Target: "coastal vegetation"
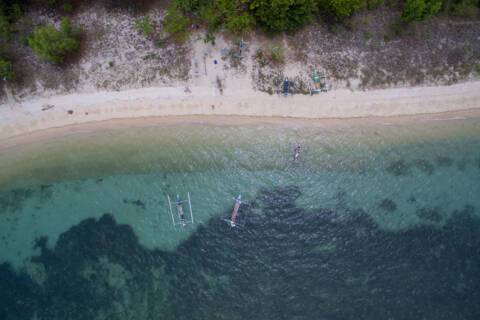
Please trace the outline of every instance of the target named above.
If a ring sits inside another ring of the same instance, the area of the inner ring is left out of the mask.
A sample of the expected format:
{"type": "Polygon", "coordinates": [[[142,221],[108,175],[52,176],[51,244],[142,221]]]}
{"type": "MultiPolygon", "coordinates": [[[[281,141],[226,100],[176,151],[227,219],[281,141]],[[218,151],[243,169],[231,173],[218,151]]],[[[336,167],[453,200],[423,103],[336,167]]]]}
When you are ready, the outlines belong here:
{"type": "MultiPolygon", "coordinates": [[[[434,15],[442,12],[447,15],[472,19],[478,18],[480,1],[476,0],[404,0],[400,1],[384,0],[279,0],[275,1],[263,0],[171,0],[164,19],[164,30],[175,40],[184,41],[188,36],[188,29],[190,25],[204,26],[211,38],[215,32],[223,30],[239,35],[244,35],[257,27],[262,29],[271,34],[286,32],[294,32],[318,18],[322,18],[333,23],[342,23],[358,11],[366,9],[373,10],[383,5],[391,7],[400,7],[401,11],[400,20],[404,23],[410,23],[424,20],[434,15]]],[[[89,1],[83,0],[75,1],[76,7],[71,0],[3,0],[0,4],[0,49],[3,49],[10,36],[16,30],[11,25],[21,17],[25,7],[33,5],[39,5],[65,13],[71,13],[80,3],[89,1]]],[[[40,41],[32,41],[34,50],[41,56],[52,62],[57,62],[63,60],[65,54],[78,48],[78,43],[74,36],[47,26],[36,29],[33,37],[40,41]],[[51,48],[45,43],[45,39],[55,39],[60,40],[61,44],[55,48],[51,48]]],[[[108,7],[128,7],[133,8],[144,7],[156,1],[148,0],[117,1],[103,0],[108,7]]],[[[148,16],[137,20],[135,27],[148,38],[154,31],[148,16]]],[[[393,27],[399,29],[404,25],[397,23],[393,27]]]]}
{"type": "Polygon", "coordinates": [[[6,80],[12,79],[14,76],[12,63],[9,61],[4,59],[0,59],[0,78],[6,80]]]}
{"type": "Polygon", "coordinates": [[[42,26],[35,29],[31,37],[28,38],[28,44],[36,54],[50,62],[55,63],[60,63],[64,61],[66,56],[76,51],[79,47],[78,30],[74,30],[72,26],[69,18],[65,17],[61,20],[60,26],[60,30],[51,25],[42,26]]]}
{"type": "Polygon", "coordinates": [[[135,28],[141,33],[145,36],[147,37],[151,36],[154,30],[154,28],[150,19],[148,16],[146,16],[144,17],[136,20],[135,24],[135,28]]]}
{"type": "Polygon", "coordinates": [[[420,21],[435,14],[439,12],[442,6],[442,0],[406,0],[404,8],[402,14],[402,18],[405,22],[420,21]]]}
{"type": "Polygon", "coordinates": [[[7,46],[11,38],[12,33],[15,31],[14,23],[19,19],[22,14],[22,10],[20,4],[13,1],[11,2],[2,0],[0,3],[0,79],[7,80],[12,79],[14,76],[13,66],[12,62],[8,56],[6,52],[7,46]]]}
{"type": "MultiPolygon", "coordinates": [[[[177,17],[188,19],[191,23],[203,25],[211,32],[223,29],[235,34],[244,34],[257,26],[269,33],[293,32],[299,29],[318,18],[322,18],[333,23],[341,23],[358,11],[364,9],[373,10],[382,5],[396,7],[400,4],[396,1],[374,0],[280,0],[276,1],[262,0],[173,0],[169,9],[177,17]]],[[[405,0],[400,2],[401,12],[401,20],[405,23],[410,23],[416,21],[421,21],[442,11],[448,15],[474,18],[478,16],[479,1],[473,0],[405,0]]],[[[172,19],[165,22],[166,28],[173,29],[175,33],[184,33],[186,28],[180,28],[177,20],[172,19]]]]}
{"type": "MultiPolygon", "coordinates": [[[[276,77],[284,67],[296,59],[309,68],[314,64],[323,68],[325,73],[347,86],[366,88],[401,84],[452,83],[478,75],[479,45],[475,43],[480,10],[478,0],[243,0],[48,0],[1,0],[0,5],[0,86],[29,91],[44,88],[40,83],[50,88],[75,88],[79,82],[95,77],[95,86],[105,89],[120,88],[188,79],[193,63],[202,64],[202,59],[191,60],[186,57],[190,48],[189,37],[212,44],[235,47],[240,39],[255,45],[247,49],[249,59],[258,60],[258,65],[270,68],[269,72],[276,77]],[[222,44],[226,38],[229,45],[222,44]],[[137,71],[142,74],[131,76],[137,71]]],[[[263,68],[262,76],[268,72],[263,68]]]]}
{"type": "Polygon", "coordinates": [[[178,7],[174,5],[167,9],[165,16],[164,23],[165,31],[173,36],[174,39],[178,41],[182,41],[186,39],[188,35],[187,30],[189,23],[188,17],[184,16],[178,7]]]}

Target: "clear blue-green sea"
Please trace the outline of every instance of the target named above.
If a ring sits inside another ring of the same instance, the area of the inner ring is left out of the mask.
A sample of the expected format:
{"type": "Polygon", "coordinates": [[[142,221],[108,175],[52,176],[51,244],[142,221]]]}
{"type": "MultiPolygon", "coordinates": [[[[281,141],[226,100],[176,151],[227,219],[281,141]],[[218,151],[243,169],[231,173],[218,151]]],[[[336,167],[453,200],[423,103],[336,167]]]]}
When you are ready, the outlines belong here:
{"type": "Polygon", "coordinates": [[[480,319],[480,122],[478,118],[459,119],[447,121],[415,121],[385,125],[380,122],[365,125],[323,125],[310,122],[220,124],[184,122],[131,127],[122,126],[93,132],[74,133],[12,146],[0,152],[0,319],[297,319],[314,320],[480,319]],[[166,196],[187,198],[190,193],[194,223],[183,227],[173,225],[166,196]],[[223,220],[229,218],[235,199],[240,193],[243,200],[239,213],[239,227],[233,228],[223,220]],[[295,146],[301,146],[299,160],[293,161],[295,146]]]}

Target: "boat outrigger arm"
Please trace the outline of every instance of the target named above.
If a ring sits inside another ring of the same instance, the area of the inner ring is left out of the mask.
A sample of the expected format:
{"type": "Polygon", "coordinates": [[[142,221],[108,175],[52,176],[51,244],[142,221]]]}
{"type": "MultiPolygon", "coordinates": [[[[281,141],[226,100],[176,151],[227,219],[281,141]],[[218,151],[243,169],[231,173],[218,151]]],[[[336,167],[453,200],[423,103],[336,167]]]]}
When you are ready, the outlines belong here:
{"type": "Polygon", "coordinates": [[[234,208],[233,208],[232,212],[231,217],[228,221],[228,219],[225,219],[230,225],[232,228],[238,226],[236,221],[238,216],[238,212],[241,204],[242,203],[241,199],[241,195],[239,195],[235,200],[234,208]]]}
{"type": "Polygon", "coordinates": [[[177,194],[175,203],[177,214],[177,220],[179,221],[176,221],[172,208],[172,204],[169,195],[167,195],[168,202],[169,206],[169,209],[171,214],[173,226],[179,225],[183,227],[184,227],[189,223],[193,224],[194,222],[193,214],[189,192],[187,192],[187,200],[181,200],[179,195],[177,194]],[[187,219],[183,210],[183,203],[188,202],[189,207],[190,219],[190,220],[187,219]]]}

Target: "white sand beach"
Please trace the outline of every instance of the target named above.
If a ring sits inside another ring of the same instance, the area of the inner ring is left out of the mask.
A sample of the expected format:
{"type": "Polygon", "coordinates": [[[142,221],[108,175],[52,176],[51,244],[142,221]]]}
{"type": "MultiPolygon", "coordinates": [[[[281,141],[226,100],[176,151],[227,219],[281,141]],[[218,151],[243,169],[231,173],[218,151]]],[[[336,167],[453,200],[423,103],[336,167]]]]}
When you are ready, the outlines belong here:
{"type": "Polygon", "coordinates": [[[365,91],[336,90],[312,96],[298,95],[285,97],[258,92],[243,86],[233,90],[234,85],[230,84],[229,89],[221,93],[212,86],[200,87],[169,87],[147,88],[123,91],[83,93],[36,98],[16,103],[0,105],[0,140],[6,140],[13,137],[47,129],[117,119],[132,119],[136,118],[201,115],[267,117],[315,119],[334,119],[376,117],[388,117],[439,113],[475,109],[480,108],[480,82],[469,82],[448,86],[401,88],[365,91]]]}

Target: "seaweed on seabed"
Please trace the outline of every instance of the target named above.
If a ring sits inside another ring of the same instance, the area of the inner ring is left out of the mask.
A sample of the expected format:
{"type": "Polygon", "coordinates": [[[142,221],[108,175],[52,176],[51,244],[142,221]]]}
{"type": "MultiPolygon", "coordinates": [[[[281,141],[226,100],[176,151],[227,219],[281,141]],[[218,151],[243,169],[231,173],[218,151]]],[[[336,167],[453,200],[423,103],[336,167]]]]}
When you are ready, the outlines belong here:
{"type": "Polygon", "coordinates": [[[335,198],[337,203],[336,208],[338,210],[343,210],[347,209],[348,205],[347,198],[347,194],[344,190],[340,190],[336,193],[335,198]]]}
{"type": "Polygon", "coordinates": [[[436,158],[436,164],[437,162],[438,166],[445,167],[451,167],[453,165],[454,161],[452,158],[443,156],[439,156],[437,157],[436,158]]]}
{"type": "Polygon", "coordinates": [[[460,171],[464,171],[466,168],[468,161],[467,159],[463,158],[457,162],[457,167],[460,171]]]}
{"type": "Polygon", "coordinates": [[[49,184],[45,184],[40,186],[40,196],[42,201],[44,201],[51,198],[53,194],[53,189],[52,191],[53,185],[49,184]]]}
{"type": "Polygon", "coordinates": [[[410,168],[412,166],[405,161],[406,160],[401,159],[390,164],[386,169],[386,171],[393,175],[398,176],[406,175],[410,172],[410,168]]]}
{"type": "Polygon", "coordinates": [[[422,159],[418,159],[414,161],[416,167],[420,170],[429,175],[431,175],[435,172],[435,168],[428,160],[422,159]]]}
{"type": "Polygon", "coordinates": [[[35,194],[34,190],[30,189],[14,189],[14,190],[2,193],[0,193],[0,214],[7,211],[11,211],[16,212],[22,209],[24,201],[30,198],[35,194]]]}
{"type": "Polygon", "coordinates": [[[423,207],[425,208],[421,208],[416,211],[416,215],[420,218],[432,222],[440,222],[442,219],[441,209],[437,207],[423,207]]]}
{"type": "Polygon", "coordinates": [[[380,202],[379,207],[381,209],[388,212],[393,212],[397,209],[397,205],[396,204],[393,200],[386,198],[380,202]]]}

